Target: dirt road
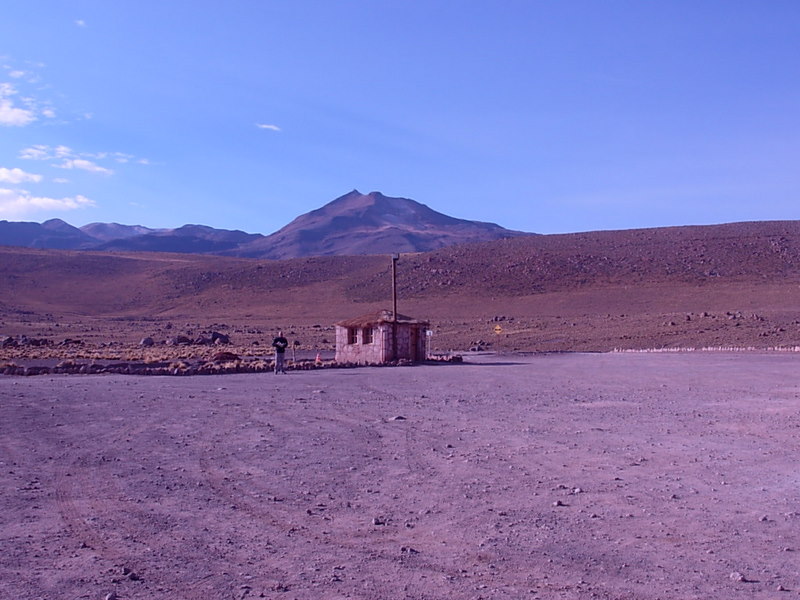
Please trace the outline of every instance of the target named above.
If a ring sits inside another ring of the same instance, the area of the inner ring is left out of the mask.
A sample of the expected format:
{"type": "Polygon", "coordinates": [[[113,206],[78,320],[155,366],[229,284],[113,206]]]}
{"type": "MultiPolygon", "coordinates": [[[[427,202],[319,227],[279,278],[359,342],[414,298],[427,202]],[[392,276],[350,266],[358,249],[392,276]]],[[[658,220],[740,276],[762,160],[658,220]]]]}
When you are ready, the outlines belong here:
{"type": "Polygon", "coordinates": [[[799,354],[685,353],[681,354],[586,354],[471,356],[468,364],[199,377],[64,376],[0,377],[0,598],[28,599],[183,599],[271,598],[276,599],[521,599],[791,598],[800,596],[800,413],[799,354]]]}

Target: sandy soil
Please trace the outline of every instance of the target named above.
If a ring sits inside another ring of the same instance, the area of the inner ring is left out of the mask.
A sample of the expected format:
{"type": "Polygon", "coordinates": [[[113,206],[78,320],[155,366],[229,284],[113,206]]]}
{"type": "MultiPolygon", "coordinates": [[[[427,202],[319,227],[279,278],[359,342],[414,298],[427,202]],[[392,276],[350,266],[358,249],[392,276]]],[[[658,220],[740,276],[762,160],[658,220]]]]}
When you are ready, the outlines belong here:
{"type": "Polygon", "coordinates": [[[657,354],[470,355],[469,364],[201,377],[60,376],[0,377],[0,597],[22,599],[274,598],[543,599],[791,598],[800,596],[800,479],[796,467],[800,433],[800,355],[785,353],[667,353],[657,354]]]}

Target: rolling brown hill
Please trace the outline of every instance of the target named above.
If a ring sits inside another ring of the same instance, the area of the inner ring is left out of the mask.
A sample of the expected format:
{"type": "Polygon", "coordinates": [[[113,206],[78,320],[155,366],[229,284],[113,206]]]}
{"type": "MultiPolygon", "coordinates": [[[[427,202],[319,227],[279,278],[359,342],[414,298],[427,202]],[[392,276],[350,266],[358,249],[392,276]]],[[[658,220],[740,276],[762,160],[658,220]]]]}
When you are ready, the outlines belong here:
{"type": "MultiPolygon", "coordinates": [[[[788,347],[800,344],[800,222],[788,221],[520,237],[400,256],[398,277],[401,312],[432,321],[434,349],[466,349],[474,346],[503,350],[593,350],[719,346],[788,347]]],[[[88,344],[133,343],[146,334],[162,340],[169,331],[225,329],[244,346],[269,337],[273,328],[283,326],[307,348],[330,349],[333,340],[331,323],[390,305],[390,259],[385,256],[334,256],[273,261],[174,254],[77,252],[0,247],[0,334],[40,336],[56,341],[66,336],[79,336],[88,344]]]]}

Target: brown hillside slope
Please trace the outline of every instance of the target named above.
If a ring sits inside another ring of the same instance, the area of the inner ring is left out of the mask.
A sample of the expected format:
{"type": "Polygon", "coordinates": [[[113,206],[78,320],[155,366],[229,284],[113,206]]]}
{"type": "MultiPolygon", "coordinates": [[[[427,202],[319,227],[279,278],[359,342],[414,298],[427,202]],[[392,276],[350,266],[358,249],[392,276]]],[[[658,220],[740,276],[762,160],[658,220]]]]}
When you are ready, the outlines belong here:
{"type": "MultiPolygon", "coordinates": [[[[430,320],[434,326],[433,347],[440,350],[468,348],[475,345],[502,350],[604,350],[626,348],[729,346],[793,346],[800,343],[800,309],[796,300],[800,285],[800,222],[766,222],[724,225],[524,237],[401,256],[398,282],[401,312],[430,320]]],[[[224,328],[244,347],[269,337],[273,328],[282,326],[307,349],[331,349],[333,322],[390,305],[390,260],[385,256],[329,257],[268,261],[185,255],[136,253],[116,254],[0,248],[0,279],[4,293],[0,302],[0,334],[39,336],[55,341],[72,334],[91,344],[114,342],[130,344],[147,334],[162,340],[171,334],[224,328]]]]}

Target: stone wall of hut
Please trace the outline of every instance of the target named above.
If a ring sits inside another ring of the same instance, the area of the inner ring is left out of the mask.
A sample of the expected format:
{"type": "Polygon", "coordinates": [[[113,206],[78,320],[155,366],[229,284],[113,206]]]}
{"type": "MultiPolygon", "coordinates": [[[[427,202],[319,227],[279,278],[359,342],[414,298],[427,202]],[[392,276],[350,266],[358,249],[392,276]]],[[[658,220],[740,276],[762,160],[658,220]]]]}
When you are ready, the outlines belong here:
{"type": "MultiPolygon", "coordinates": [[[[344,363],[371,364],[379,364],[388,362],[393,359],[393,346],[392,342],[393,328],[392,323],[381,323],[368,328],[358,327],[352,333],[348,327],[336,326],[336,361],[344,363]],[[369,334],[365,332],[366,328],[372,330],[372,340],[369,342],[369,334]]],[[[419,324],[397,323],[397,358],[415,361],[425,360],[425,328],[419,324]]]]}

